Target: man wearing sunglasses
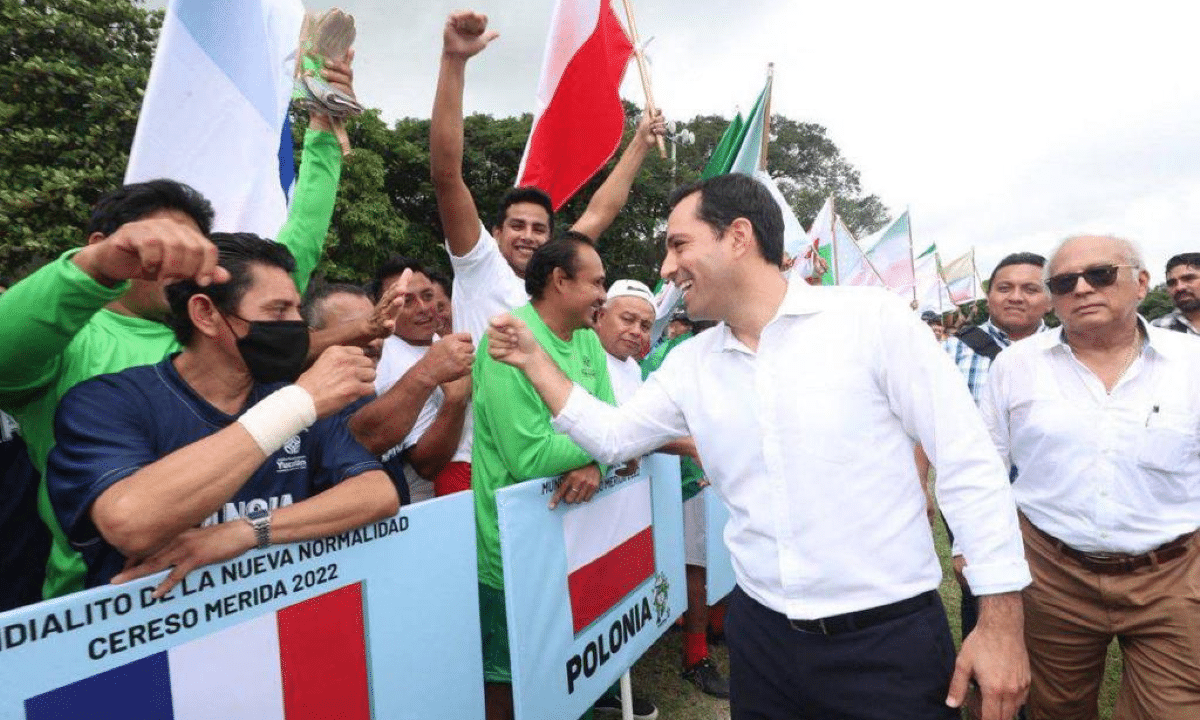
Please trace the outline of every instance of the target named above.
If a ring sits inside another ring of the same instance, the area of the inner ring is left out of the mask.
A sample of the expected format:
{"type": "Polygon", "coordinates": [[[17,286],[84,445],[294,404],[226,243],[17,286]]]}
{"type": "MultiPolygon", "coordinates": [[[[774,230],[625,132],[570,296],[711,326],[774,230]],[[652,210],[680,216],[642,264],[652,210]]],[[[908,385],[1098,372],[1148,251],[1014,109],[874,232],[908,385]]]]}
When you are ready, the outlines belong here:
{"type": "Polygon", "coordinates": [[[1033,582],[1023,593],[1026,641],[1033,675],[1028,706],[1029,718],[1097,718],[1097,697],[1110,640],[1120,639],[1125,668],[1114,717],[1177,720],[1200,718],[1200,623],[1195,622],[1200,555],[1195,532],[1200,523],[1200,358],[1200,342],[1146,324],[1136,312],[1150,279],[1138,250],[1128,241],[1113,237],[1081,236],[1066,239],[1051,257],[1046,274],[1054,311],[1063,329],[1039,334],[1006,349],[993,364],[981,408],[1003,459],[1020,470],[1013,486],[1033,582]]]}
{"type": "Polygon", "coordinates": [[[1200,336],[1200,252],[1179,254],[1169,259],[1166,266],[1166,286],[1176,307],[1174,311],[1154,321],[1155,326],[1189,334],[1200,336]]]}

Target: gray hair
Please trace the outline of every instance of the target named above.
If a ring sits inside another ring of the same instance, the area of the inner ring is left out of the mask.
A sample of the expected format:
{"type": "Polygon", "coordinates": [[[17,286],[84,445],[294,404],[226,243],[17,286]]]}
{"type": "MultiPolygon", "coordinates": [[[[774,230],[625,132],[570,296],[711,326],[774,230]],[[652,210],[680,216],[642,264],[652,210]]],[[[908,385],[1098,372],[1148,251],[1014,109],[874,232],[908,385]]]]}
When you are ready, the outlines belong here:
{"type": "Polygon", "coordinates": [[[1146,267],[1141,249],[1138,244],[1131,240],[1112,234],[1077,234],[1065,238],[1058,243],[1049,254],[1043,270],[1043,280],[1048,280],[1051,275],[1051,269],[1055,264],[1058,255],[1066,244],[1075,240],[1090,239],[1104,239],[1113,241],[1122,247],[1122,251],[1129,265],[1132,265],[1135,274],[1146,267]]]}

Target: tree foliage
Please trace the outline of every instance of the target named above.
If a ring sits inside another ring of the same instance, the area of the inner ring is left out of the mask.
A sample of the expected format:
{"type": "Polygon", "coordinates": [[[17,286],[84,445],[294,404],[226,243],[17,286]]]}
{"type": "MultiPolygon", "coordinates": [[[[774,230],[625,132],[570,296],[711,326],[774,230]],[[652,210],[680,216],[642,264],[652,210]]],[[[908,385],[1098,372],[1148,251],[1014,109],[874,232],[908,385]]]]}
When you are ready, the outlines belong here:
{"type": "Polygon", "coordinates": [[[1174,308],[1174,304],[1168,292],[1165,283],[1153,287],[1139,305],[1138,312],[1148,320],[1155,320],[1171,312],[1174,308]]]}
{"type": "Polygon", "coordinates": [[[5,129],[0,155],[0,272],[17,274],[81,242],[81,231],[92,203],[122,180],[162,17],[161,11],[150,11],[127,0],[0,0],[0,126],[5,129]]]}
{"type": "MultiPolygon", "coordinates": [[[[7,130],[0,148],[0,274],[17,276],[83,241],[82,232],[92,203],[121,183],[163,15],[130,0],[0,0],[0,126],[7,130]]],[[[405,118],[389,125],[371,110],[347,125],[354,151],[346,160],[319,276],[341,281],[365,281],[391,253],[407,254],[448,270],[429,170],[429,119],[405,118]]],[[[663,250],[661,238],[669,193],[677,185],[695,180],[730,120],[717,116],[698,116],[679,124],[697,136],[694,145],[676,145],[673,163],[650,151],[623,212],[599,242],[611,278],[632,277],[654,284],[663,250]]],[[[829,193],[837,196],[839,210],[852,229],[864,234],[881,227],[888,215],[878,197],[863,194],[857,173],[820,126],[774,115],[767,164],[802,223],[809,225],[829,193]]],[[[464,177],[488,226],[501,196],[514,182],[533,118],[527,114],[517,117],[468,116],[465,121],[464,177]]],[[[616,162],[616,156],[559,212],[558,227],[569,227],[616,162]]],[[[639,109],[626,103],[627,124],[621,150],[633,136],[639,109]]],[[[298,115],[293,122],[297,161],[306,119],[298,115]]]]}
{"type": "MultiPolygon", "coordinates": [[[[387,128],[374,111],[350,122],[350,136],[356,149],[346,164],[322,272],[330,279],[360,281],[369,277],[379,261],[394,251],[447,269],[446,253],[441,248],[441,230],[428,169],[429,120],[406,118],[387,128]]],[[[633,187],[625,209],[599,242],[610,278],[633,277],[654,285],[662,255],[661,235],[670,191],[677,185],[696,180],[730,119],[715,116],[698,116],[676,127],[689,130],[697,136],[694,145],[676,144],[674,164],[651,151],[633,187]]],[[[819,125],[796,122],[779,115],[774,116],[767,164],[802,223],[810,224],[828,195],[837,195],[839,210],[853,230],[864,234],[880,228],[889,219],[880,198],[862,193],[859,176],[819,125]]],[[[464,180],[471,189],[482,219],[490,228],[500,197],[513,186],[532,120],[530,115],[500,119],[478,114],[465,118],[464,180]]],[[[588,201],[617,161],[616,156],[557,213],[557,227],[566,228],[582,214],[588,201]]],[[[626,103],[627,124],[621,150],[633,136],[639,114],[637,107],[626,103]]],[[[297,120],[297,140],[304,122],[297,120]]]]}

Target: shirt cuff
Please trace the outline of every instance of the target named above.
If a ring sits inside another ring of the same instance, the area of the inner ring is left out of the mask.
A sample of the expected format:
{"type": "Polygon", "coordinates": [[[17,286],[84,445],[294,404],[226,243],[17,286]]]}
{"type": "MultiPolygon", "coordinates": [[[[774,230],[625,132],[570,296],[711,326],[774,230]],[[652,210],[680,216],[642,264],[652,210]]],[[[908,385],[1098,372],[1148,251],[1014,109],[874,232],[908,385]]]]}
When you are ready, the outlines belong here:
{"type": "Polygon", "coordinates": [[[1019,591],[1033,582],[1025,559],[1017,561],[990,563],[979,565],[967,565],[964,569],[964,574],[973,593],[979,596],[1019,591]]]}

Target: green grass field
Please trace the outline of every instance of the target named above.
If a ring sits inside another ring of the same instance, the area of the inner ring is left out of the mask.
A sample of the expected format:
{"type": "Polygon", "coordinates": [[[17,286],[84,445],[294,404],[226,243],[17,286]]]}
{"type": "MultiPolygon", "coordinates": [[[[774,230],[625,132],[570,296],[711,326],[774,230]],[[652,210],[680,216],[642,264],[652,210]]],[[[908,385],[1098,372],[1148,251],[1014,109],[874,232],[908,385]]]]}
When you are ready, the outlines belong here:
{"type": "MultiPolygon", "coordinates": [[[[708,697],[681,679],[682,633],[667,632],[634,667],[632,677],[635,690],[653,700],[659,706],[659,720],[722,720],[730,717],[728,701],[708,697]]],[[[943,568],[943,581],[939,589],[946,607],[951,627],[957,642],[961,642],[961,628],[959,607],[960,591],[954,577],[949,554],[949,545],[943,525],[939,520],[935,532],[935,542],[943,568]]],[[[1115,644],[1110,648],[1105,681],[1101,689],[1100,716],[1103,720],[1110,720],[1120,676],[1120,656],[1115,644]]],[[[725,673],[728,669],[728,655],[724,644],[713,648],[712,656],[725,673]]]]}

